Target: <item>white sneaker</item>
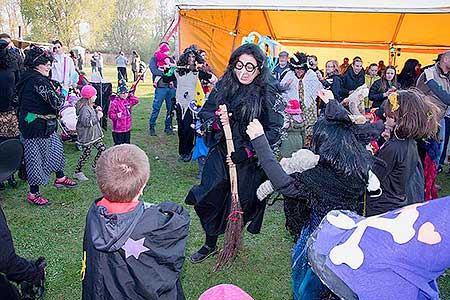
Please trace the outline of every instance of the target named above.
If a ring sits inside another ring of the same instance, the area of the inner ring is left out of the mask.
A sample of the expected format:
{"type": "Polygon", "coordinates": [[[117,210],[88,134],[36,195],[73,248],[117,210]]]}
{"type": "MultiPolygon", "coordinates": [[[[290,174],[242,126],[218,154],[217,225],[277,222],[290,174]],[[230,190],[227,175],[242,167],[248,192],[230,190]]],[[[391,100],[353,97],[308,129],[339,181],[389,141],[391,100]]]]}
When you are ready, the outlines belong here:
{"type": "Polygon", "coordinates": [[[74,177],[78,180],[81,181],[85,181],[89,180],[84,174],[83,172],[77,172],[79,173],[74,173],[74,177]]]}

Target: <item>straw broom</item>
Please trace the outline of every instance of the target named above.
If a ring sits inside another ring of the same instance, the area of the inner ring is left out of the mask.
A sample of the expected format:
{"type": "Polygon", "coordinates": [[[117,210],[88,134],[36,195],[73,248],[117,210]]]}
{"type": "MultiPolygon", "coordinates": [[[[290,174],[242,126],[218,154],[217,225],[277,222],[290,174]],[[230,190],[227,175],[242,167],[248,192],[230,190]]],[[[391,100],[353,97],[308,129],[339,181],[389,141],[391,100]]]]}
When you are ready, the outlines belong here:
{"type": "MultiPolygon", "coordinates": [[[[215,272],[219,270],[223,267],[233,262],[242,246],[243,236],[243,228],[244,224],[243,219],[243,212],[240,204],[238,192],[238,184],[236,167],[233,163],[229,168],[231,191],[231,207],[225,232],[223,249],[220,253],[218,257],[213,271],[215,272]]],[[[228,157],[235,151],[231,129],[229,123],[222,127],[223,128],[226,140],[227,151],[228,157]]],[[[228,116],[227,106],[222,104],[220,114],[224,114],[228,116]]]]}

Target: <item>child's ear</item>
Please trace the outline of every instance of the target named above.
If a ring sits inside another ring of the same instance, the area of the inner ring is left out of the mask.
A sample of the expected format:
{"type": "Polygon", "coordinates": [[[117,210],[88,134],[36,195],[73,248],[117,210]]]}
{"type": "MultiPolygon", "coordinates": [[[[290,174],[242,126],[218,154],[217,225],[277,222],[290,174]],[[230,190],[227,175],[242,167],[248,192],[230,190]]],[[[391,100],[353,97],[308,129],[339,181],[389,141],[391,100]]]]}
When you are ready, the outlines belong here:
{"type": "Polygon", "coordinates": [[[139,192],[139,196],[142,196],[143,194],[143,192],[146,186],[146,184],[144,184],[140,190],[139,192]]]}

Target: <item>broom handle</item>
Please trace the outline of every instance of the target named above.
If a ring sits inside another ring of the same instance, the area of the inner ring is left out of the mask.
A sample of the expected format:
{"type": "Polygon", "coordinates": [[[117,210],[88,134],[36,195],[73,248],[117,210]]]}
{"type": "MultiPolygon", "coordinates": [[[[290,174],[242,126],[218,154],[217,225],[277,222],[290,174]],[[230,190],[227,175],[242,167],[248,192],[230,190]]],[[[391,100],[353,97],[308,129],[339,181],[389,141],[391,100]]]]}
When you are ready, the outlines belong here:
{"type": "MultiPolygon", "coordinates": [[[[225,125],[223,127],[226,140],[227,152],[228,156],[230,156],[232,152],[236,151],[235,150],[234,145],[231,128],[229,122],[225,125]]],[[[238,194],[238,190],[237,173],[235,164],[231,165],[233,166],[229,166],[230,183],[231,187],[231,194],[237,196],[238,194]]],[[[222,107],[220,114],[226,114],[228,117],[228,113],[226,105],[223,105],[223,109],[222,107]]],[[[232,197],[232,199],[239,199],[236,197],[232,197]]]]}

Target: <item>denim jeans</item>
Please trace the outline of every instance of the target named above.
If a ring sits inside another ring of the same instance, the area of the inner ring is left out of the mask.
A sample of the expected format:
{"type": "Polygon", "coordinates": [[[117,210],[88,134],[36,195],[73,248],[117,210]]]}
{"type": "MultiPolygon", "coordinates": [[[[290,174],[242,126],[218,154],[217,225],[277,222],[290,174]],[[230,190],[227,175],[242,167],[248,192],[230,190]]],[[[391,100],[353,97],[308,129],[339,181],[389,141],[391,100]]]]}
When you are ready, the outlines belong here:
{"type": "Polygon", "coordinates": [[[172,118],[171,114],[172,106],[172,98],[174,98],[176,90],[173,88],[156,88],[155,93],[155,97],[153,102],[152,111],[149,122],[149,128],[155,128],[157,118],[164,100],[165,100],[166,104],[166,110],[167,110],[165,122],[165,131],[172,129],[172,118]]]}
{"type": "MultiPolygon", "coordinates": [[[[447,156],[447,150],[449,141],[450,133],[450,117],[446,117],[442,120],[444,120],[444,128],[441,127],[441,134],[443,131],[443,137],[441,136],[443,141],[441,145],[441,154],[440,158],[439,165],[444,165],[445,160],[447,156]]],[[[442,122],[441,125],[442,127],[442,122]]]]}

